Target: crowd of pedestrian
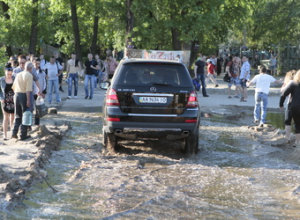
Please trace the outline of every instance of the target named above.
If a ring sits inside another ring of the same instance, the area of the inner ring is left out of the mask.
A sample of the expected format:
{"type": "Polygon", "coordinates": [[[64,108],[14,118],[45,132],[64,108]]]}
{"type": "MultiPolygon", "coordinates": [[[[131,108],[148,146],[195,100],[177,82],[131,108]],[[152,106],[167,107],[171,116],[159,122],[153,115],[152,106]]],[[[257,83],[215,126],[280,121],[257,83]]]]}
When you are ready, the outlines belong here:
{"type": "MultiPolygon", "coordinates": [[[[5,67],[5,75],[0,78],[0,98],[3,115],[3,140],[7,140],[10,138],[25,140],[31,137],[27,133],[32,130],[32,126],[22,124],[23,113],[27,111],[34,113],[35,105],[35,100],[42,98],[46,100],[48,105],[61,103],[60,92],[64,92],[63,85],[64,74],[63,73],[65,65],[64,60],[59,56],[59,52],[55,51],[48,61],[46,61],[43,54],[36,58],[31,52],[27,55],[11,56],[5,67]],[[9,130],[12,132],[10,137],[7,135],[9,130]],[[20,129],[20,137],[18,135],[20,129]]],[[[88,54],[87,59],[83,66],[76,56],[75,52],[73,52],[66,64],[66,73],[65,77],[68,85],[68,99],[72,99],[72,91],[74,86],[74,94],[73,98],[78,98],[78,81],[80,76],[84,76],[85,99],[93,99],[94,90],[103,79],[112,78],[118,63],[110,53],[105,60],[101,60],[97,53],[94,58],[91,53],[88,54]]],[[[35,112],[34,125],[38,127],[40,124],[40,117],[35,112]]]]}
{"type": "MultiPolygon", "coordinates": [[[[262,64],[258,74],[254,76],[250,79],[251,67],[247,56],[243,55],[241,60],[238,56],[228,56],[225,69],[225,74],[227,74],[229,78],[227,81],[228,85],[228,89],[227,93],[229,99],[233,98],[239,98],[241,102],[247,102],[247,88],[253,84],[256,84],[254,99],[255,102],[253,116],[254,114],[254,123],[263,128],[266,122],[266,118],[268,102],[268,97],[271,83],[283,83],[282,79],[278,80],[273,77],[275,73],[276,65],[276,58],[273,54],[270,59],[271,69],[270,74],[267,73],[267,69],[262,64]],[[233,97],[231,89],[234,84],[235,86],[235,92],[233,97]]],[[[291,122],[294,121],[295,125],[296,141],[294,145],[300,147],[300,70],[298,71],[292,70],[287,73],[282,87],[279,105],[281,109],[283,109],[284,101],[288,96],[288,102],[285,114],[285,121],[286,139],[291,143],[291,122]]],[[[199,54],[197,61],[195,62],[194,69],[195,79],[199,82],[203,97],[209,97],[206,90],[206,85],[210,79],[218,88],[218,84],[215,78],[219,74],[217,70],[218,68],[218,59],[213,56],[209,57],[199,54]]]]}
{"type": "MultiPolygon", "coordinates": [[[[248,61],[248,57],[244,55],[242,60],[237,56],[229,56],[226,62],[225,73],[229,76],[230,80],[228,82],[228,98],[232,98],[231,91],[232,86],[235,85],[235,95],[232,97],[239,98],[241,102],[247,102],[247,87],[246,83],[250,78],[250,71],[251,67],[248,61]]],[[[203,97],[209,97],[205,89],[205,88],[210,80],[214,83],[215,87],[219,86],[216,80],[216,76],[221,76],[222,64],[223,62],[220,56],[216,57],[214,54],[210,57],[205,56],[200,53],[196,62],[195,61],[194,69],[195,79],[197,79],[200,84],[200,87],[202,87],[202,91],[203,97]]]]}
{"type": "MultiPolygon", "coordinates": [[[[53,102],[52,95],[55,94],[54,103],[57,104],[61,103],[60,92],[64,92],[62,84],[64,76],[63,72],[65,65],[64,60],[60,57],[58,52],[54,52],[49,61],[45,60],[44,55],[36,57],[31,53],[26,56],[11,57],[5,67],[5,74],[0,80],[0,98],[3,115],[3,140],[9,139],[8,134],[8,127],[11,131],[11,138],[18,138],[19,129],[21,130],[20,140],[27,140],[30,136],[26,133],[31,130],[31,126],[26,126],[22,124],[22,114],[27,110],[34,111],[34,102],[39,97],[46,98],[49,105],[53,102]]],[[[254,121],[262,128],[266,122],[266,117],[270,84],[274,82],[277,83],[282,82],[267,73],[266,67],[261,67],[259,74],[255,76],[250,80],[251,67],[247,56],[229,56],[226,61],[222,60],[220,56],[206,56],[199,53],[194,66],[195,79],[199,82],[202,92],[203,97],[209,97],[205,88],[210,81],[214,82],[215,88],[219,86],[215,76],[221,76],[222,67],[226,62],[224,71],[228,75],[229,79],[227,83],[228,88],[227,93],[229,99],[238,98],[242,102],[247,102],[247,88],[252,84],[256,84],[255,94],[254,121]],[[231,92],[233,84],[235,86],[234,95],[231,92]]],[[[78,82],[80,76],[84,76],[85,99],[93,99],[94,90],[98,85],[102,81],[112,77],[118,65],[118,63],[112,53],[108,53],[105,60],[100,59],[98,53],[94,57],[90,52],[87,56],[87,59],[84,65],[77,59],[74,51],[66,64],[66,73],[65,77],[68,85],[68,99],[74,98],[78,99],[78,82]]],[[[291,121],[294,120],[296,127],[296,136],[297,144],[300,145],[300,88],[300,71],[292,71],[288,72],[285,79],[280,100],[280,107],[283,107],[284,100],[289,97],[285,120],[286,132],[286,136],[288,140],[290,139],[291,127],[291,121]]],[[[34,125],[39,126],[40,122],[40,118],[35,116],[34,125]]],[[[126,52],[124,59],[129,59],[129,54],[126,52]]],[[[180,62],[180,56],[178,56],[178,62],[180,62]]],[[[276,57],[272,57],[271,59],[276,59],[276,57]]],[[[272,65],[276,62],[273,60],[272,65]]]]}

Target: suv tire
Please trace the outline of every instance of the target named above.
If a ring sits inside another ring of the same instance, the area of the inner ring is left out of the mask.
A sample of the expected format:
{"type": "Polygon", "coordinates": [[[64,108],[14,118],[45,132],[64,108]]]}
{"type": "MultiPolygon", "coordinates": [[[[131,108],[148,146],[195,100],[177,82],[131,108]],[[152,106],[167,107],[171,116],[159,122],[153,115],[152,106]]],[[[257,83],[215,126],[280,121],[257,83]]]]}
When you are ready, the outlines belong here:
{"type": "Polygon", "coordinates": [[[104,132],[104,144],[107,149],[112,151],[115,152],[119,147],[118,142],[118,138],[112,133],[108,133],[104,132]]]}
{"type": "Polygon", "coordinates": [[[198,148],[199,134],[195,135],[189,135],[189,136],[185,138],[185,142],[184,151],[187,155],[193,155],[198,153],[198,148]]]}

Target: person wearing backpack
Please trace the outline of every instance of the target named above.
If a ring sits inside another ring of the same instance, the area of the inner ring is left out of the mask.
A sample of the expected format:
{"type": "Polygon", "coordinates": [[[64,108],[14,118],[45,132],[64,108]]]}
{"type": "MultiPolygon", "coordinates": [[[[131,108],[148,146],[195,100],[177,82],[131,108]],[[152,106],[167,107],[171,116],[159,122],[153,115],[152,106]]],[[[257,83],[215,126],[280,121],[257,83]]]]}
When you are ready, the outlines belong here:
{"type": "Polygon", "coordinates": [[[67,61],[67,73],[68,91],[68,99],[71,99],[72,95],[72,86],[74,82],[74,98],[77,99],[78,95],[78,71],[80,74],[81,70],[80,60],[76,59],[76,55],[74,51],[71,55],[71,59],[67,61]]]}

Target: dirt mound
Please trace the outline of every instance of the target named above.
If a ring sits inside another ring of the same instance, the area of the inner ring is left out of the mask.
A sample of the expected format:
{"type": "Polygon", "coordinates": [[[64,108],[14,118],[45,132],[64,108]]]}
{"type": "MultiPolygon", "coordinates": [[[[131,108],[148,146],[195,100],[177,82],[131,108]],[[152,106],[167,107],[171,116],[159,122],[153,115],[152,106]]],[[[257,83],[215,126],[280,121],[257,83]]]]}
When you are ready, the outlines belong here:
{"type": "MultiPolygon", "coordinates": [[[[3,170],[0,167],[0,204],[1,202],[0,210],[9,210],[17,205],[24,197],[25,191],[35,182],[46,176],[46,172],[42,170],[43,164],[49,161],[48,159],[51,155],[51,151],[59,149],[60,143],[70,127],[67,123],[59,126],[46,126],[44,125],[40,126],[38,130],[32,133],[33,140],[26,142],[10,142],[7,147],[13,151],[13,148],[22,148],[23,145],[29,148],[31,152],[27,153],[21,152],[14,155],[19,162],[23,160],[26,161],[27,167],[19,167],[18,171],[12,171],[4,166],[3,170]],[[34,152],[35,148],[37,150],[34,152]]],[[[3,158],[5,156],[9,156],[10,152],[9,150],[8,153],[2,152],[3,158]]],[[[3,148],[3,151],[7,150],[7,148],[3,148]]]]}

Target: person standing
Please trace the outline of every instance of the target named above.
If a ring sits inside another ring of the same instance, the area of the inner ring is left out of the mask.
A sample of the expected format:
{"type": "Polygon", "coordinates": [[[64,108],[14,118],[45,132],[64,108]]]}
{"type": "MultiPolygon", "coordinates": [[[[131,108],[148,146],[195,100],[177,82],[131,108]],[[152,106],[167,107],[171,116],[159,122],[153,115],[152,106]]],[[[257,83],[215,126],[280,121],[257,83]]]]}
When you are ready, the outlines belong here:
{"type": "Polygon", "coordinates": [[[226,72],[230,78],[230,82],[228,82],[228,98],[232,98],[231,93],[231,89],[232,85],[238,86],[237,85],[239,79],[238,78],[238,68],[235,68],[235,64],[233,60],[233,57],[231,56],[229,56],[229,60],[226,67],[226,72]]]}
{"type": "Polygon", "coordinates": [[[60,95],[59,92],[59,77],[61,73],[60,70],[62,70],[62,66],[55,60],[55,56],[51,56],[50,61],[51,62],[46,63],[45,67],[44,67],[47,72],[48,87],[47,85],[48,93],[48,104],[51,104],[52,100],[53,88],[54,86],[54,89],[56,97],[56,103],[60,103],[61,101],[60,95]]]}
{"type": "MultiPolygon", "coordinates": [[[[46,76],[45,72],[41,69],[40,64],[41,63],[40,59],[35,59],[34,62],[34,66],[36,70],[36,72],[39,78],[39,84],[41,89],[41,93],[43,93],[42,97],[43,95],[43,98],[45,93],[46,95],[46,76]]],[[[34,88],[34,100],[37,100],[39,91],[39,90],[36,85],[34,88]]],[[[35,125],[38,126],[40,125],[40,118],[36,116],[38,115],[36,113],[35,115],[35,125]]]]}
{"type": "Polygon", "coordinates": [[[242,65],[240,75],[240,84],[239,82],[241,89],[242,93],[241,102],[247,102],[247,82],[250,78],[250,69],[251,67],[249,61],[248,63],[248,58],[245,54],[242,59],[243,64],[242,65]]]}
{"type": "Polygon", "coordinates": [[[112,56],[108,56],[107,61],[108,73],[108,77],[110,80],[113,76],[116,69],[118,65],[118,63],[112,56]]]}
{"type": "Polygon", "coordinates": [[[217,59],[215,55],[212,55],[210,59],[216,70],[217,60],[217,59]]]}
{"type": "Polygon", "coordinates": [[[45,71],[43,70],[45,70],[44,67],[47,62],[44,58],[44,56],[42,53],[39,58],[40,62],[40,66],[41,70],[45,71]]]}
{"type": "Polygon", "coordinates": [[[219,86],[215,79],[215,68],[210,58],[209,60],[208,58],[207,63],[208,63],[207,70],[208,74],[207,72],[207,77],[206,81],[208,82],[206,82],[207,84],[210,79],[215,85],[215,87],[218,87],[219,86]]]}
{"type": "MultiPolygon", "coordinates": [[[[19,63],[19,67],[15,68],[13,72],[14,77],[16,77],[18,73],[19,73],[25,70],[26,55],[19,55],[18,59],[19,63]]],[[[30,73],[31,73],[33,77],[33,80],[35,84],[39,90],[39,91],[43,91],[40,88],[39,82],[39,78],[37,74],[34,65],[30,73]]],[[[31,101],[30,103],[32,104],[30,108],[30,111],[33,112],[34,106],[33,107],[34,101],[33,103],[34,97],[32,92],[30,95],[31,101]]],[[[33,58],[31,54],[30,57],[32,57],[32,60],[34,60],[34,56],[33,58]]],[[[34,90],[34,84],[33,86],[32,91],[34,90]]]]}
{"type": "Polygon", "coordinates": [[[195,78],[199,81],[201,86],[202,86],[202,93],[203,97],[210,97],[207,94],[205,86],[205,69],[206,65],[205,61],[206,57],[204,56],[200,58],[202,59],[197,60],[195,64],[194,69],[195,78]]]}
{"type": "Polygon", "coordinates": [[[95,72],[99,70],[99,67],[97,61],[93,60],[93,56],[90,52],[88,55],[88,59],[85,63],[85,80],[84,84],[85,88],[85,99],[92,99],[93,97],[95,77],[95,72]],[[90,84],[90,90],[89,92],[88,84],[90,84]]]}
{"type": "MultiPolygon", "coordinates": [[[[98,79],[99,77],[99,83],[103,82],[102,81],[102,79],[104,76],[103,77],[105,70],[105,65],[103,60],[101,59],[100,58],[98,54],[95,55],[95,60],[96,60],[99,66],[99,74],[98,79]]],[[[97,87],[97,77],[96,80],[95,87],[97,87]]]]}
{"type": "Polygon", "coordinates": [[[298,70],[294,77],[293,81],[292,81],[286,85],[281,94],[279,106],[281,110],[282,109],[283,109],[285,98],[290,95],[289,104],[288,104],[290,108],[295,125],[296,142],[296,146],[299,151],[300,149],[300,70],[298,70]]]}
{"type": "Polygon", "coordinates": [[[67,73],[68,91],[68,99],[71,99],[72,95],[72,86],[74,82],[74,98],[77,99],[78,95],[78,72],[81,72],[81,67],[80,62],[77,58],[76,60],[76,55],[74,51],[71,55],[71,59],[67,61],[67,73]]]}
{"type": "Polygon", "coordinates": [[[235,56],[233,58],[233,69],[234,75],[238,76],[236,77],[235,86],[235,94],[234,98],[238,98],[238,99],[240,98],[239,94],[243,95],[242,94],[242,90],[239,77],[240,73],[240,58],[235,56]]]}
{"type": "MultiPolygon", "coordinates": [[[[290,141],[291,131],[291,129],[292,115],[290,103],[290,95],[288,96],[288,100],[287,102],[288,104],[285,111],[285,126],[286,138],[289,142],[290,141]]],[[[292,70],[288,72],[287,71],[285,78],[284,77],[284,82],[281,88],[281,92],[283,92],[285,88],[289,83],[293,82],[294,76],[296,74],[296,70],[292,70]]]]}
{"type": "Polygon", "coordinates": [[[0,98],[3,116],[3,141],[8,140],[7,133],[8,128],[8,124],[10,124],[10,129],[12,130],[14,118],[14,101],[13,99],[14,95],[14,91],[12,90],[13,80],[14,82],[13,69],[11,63],[7,63],[5,67],[5,76],[1,77],[0,80],[0,84],[1,88],[0,93],[0,98]]]}
{"type": "Polygon", "coordinates": [[[19,66],[14,69],[13,71],[13,75],[15,78],[17,74],[25,70],[26,57],[25,55],[20,55],[19,54],[18,59],[19,66]]]}
{"type": "Polygon", "coordinates": [[[15,110],[14,109],[15,113],[14,125],[12,133],[12,138],[17,139],[18,139],[17,133],[18,133],[20,125],[21,127],[21,140],[25,140],[31,137],[27,134],[28,126],[22,124],[22,118],[23,114],[26,110],[30,108],[31,104],[30,93],[32,92],[33,76],[31,72],[33,68],[33,64],[30,62],[26,62],[24,71],[19,73],[16,77],[14,82],[12,86],[12,88],[15,94],[14,96],[15,110]]]}
{"type": "Polygon", "coordinates": [[[263,127],[266,121],[267,108],[268,102],[268,97],[270,85],[272,82],[279,83],[281,82],[281,80],[277,80],[273,77],[267,74],[267,70],[265,67],[261,67],[260,70],[260,74],[256,75],[248,84],[247,82],[247,86],[249,86],[253,83],[256,83],[255,96],[254,121],[256,123],[260,122],[259,127],[263,127]]]}
{"type": "Polygon", "coordinates": [[[57,74],[60,74],[58,75],[59,83],[59,91],[64,92],[63,88],[62,87],[63,74],[64,66],[64,61],[60,56],[59,58],[59,54],[58,51],[54,51],[53,56],[54,54],[55,60],[55,61],[59,63],[62,68],[57,74]]]}
{"type": "Polygon", "coordinates": [[[253,61],[254,65],[254,68],[257,69],[260,64],[261,66],[259,56],[257,53],[254,58],[254,63],[253,61]]]}

